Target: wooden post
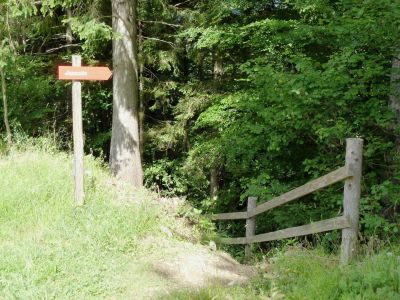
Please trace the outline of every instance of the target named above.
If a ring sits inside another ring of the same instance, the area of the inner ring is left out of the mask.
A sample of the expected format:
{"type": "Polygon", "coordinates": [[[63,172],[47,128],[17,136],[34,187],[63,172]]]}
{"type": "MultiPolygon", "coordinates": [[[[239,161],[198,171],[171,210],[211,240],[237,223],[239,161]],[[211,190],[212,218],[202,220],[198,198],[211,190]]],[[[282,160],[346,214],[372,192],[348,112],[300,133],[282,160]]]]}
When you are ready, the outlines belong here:
{"type": "Polygon", "coordinates": [[[346,140],[346,155],[345,164],[353,172],[353,176],[349,178],[345,181],[344,192],[344,200],[343,204],[344,208],[344,216],[347,217],[350,223],[350,227],[342,230],[341,256],[340,259],[341,264],[347,264],[353,259],[354,259],[357,253],[359,216],[359,208],[361,188],[362,157],[363,140],[359,138],[350,138],[346,140]]]}
{"type": "MultiPolygon", "coordinates": [[[[248,238],[255,235],[256,223],[256,216],[252,216],[254,217],[248,218],[246,220],[246,238],[248,238]]],[[[247,208],[247,213],[251,212],[252,211],[256,208],[257,197],[248,197],[247,208]]],[[[245,258],[248,259],[252,256],[252,253],[251,244],[246,244],[245,247],[245,258]]]]}
{"type": "MultiPolygon", "coordinates": [[[[83,135],[82,112],[82,106],[81,85],[81,81],[74,80],[72,84],[72,98],[73,120],[73,131],[74,153],[74,169],[75,191],[75,200],[76,204],[80,206],[84,204],[84,165],[83,158],[84,154],[83,149],[83,135]]],[[[72,55],[72,66],[77,67],[81,66],[81,55],[72,55]]]]}

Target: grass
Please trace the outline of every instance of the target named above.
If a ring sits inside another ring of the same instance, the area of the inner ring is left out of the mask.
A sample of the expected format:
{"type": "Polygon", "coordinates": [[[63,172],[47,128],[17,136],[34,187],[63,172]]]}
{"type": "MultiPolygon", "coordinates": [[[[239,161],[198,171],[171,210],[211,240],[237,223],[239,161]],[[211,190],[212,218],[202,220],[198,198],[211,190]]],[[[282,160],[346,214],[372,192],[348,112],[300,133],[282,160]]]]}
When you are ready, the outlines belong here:
{"type": "Polygon", "coordinates": [[[179,291],[171,294],[169,299],[207,299],[211,300],[238,299],[289,299],[304,300],[308,299],[317,300],[352,300],[356,299],[365,300],[395,300],[400,299],[400,252],[397,246],[390,250],[382,250],[378,253],[362,257],[356,262],[347,266],[339,266],[337,256],[327,254],[321,249],[308,250],[304,249],[298,249],[279,253],[274,258],[274,262],[248,285],[244,287],[225,287],[217,286],[196,291],[179,291]]]}
{"type": "Polygon", "coordinates": [[[321,250],[305,251],[298,251],[279,259],[277,263],[277,269],[280,275],[277,281],[277,284],[288,299],[384,299],[388,300],[393,299],[400,299],[400,254],[398,250],[394,249],[393,251],[383,250],[376,254],[366,256],[354,263],[344,267],[339,267],[336,256],[329,256],[325,254],[321,250]]]}
{"type": "Polygon", "coordinates": [[[365,255],[352,265],[340,268],[336,256],[326,254],[320,249],[309,250],[295,248],[289,251],[278,252],[257,277],[246,286],[215,286],[198,290],[180,289],[170,292],[178,287],[151,272],[148,259],[154,254],[161,258],[169,252],[155,243],[144,245],[142,240],[149,236],[157,238],[160,234],[160,226],[174,221],[162,213],[152,197],[144,191],[132,201],[120,201],[121,191],[117,191],[111,179],[100,162],[90,156],[86,157],[86,206],[78,208],[73,205],[72,156],[59,152],[44,140],[38,140],[33,145],[29,141],[19,144],[9,153],[0,157],[0,299],[97,299],[101,298],[126,299],[150,299],[143,289],[146,285],[157,292],[151,295],[160,295],[160,299],[342,299],[382,299],[389,300],[400,299],[400,251],[397,247],[374,254],[365,255]]]}
{"type": "Polygon", "coordinates": [[[100,163],[91,157],[86,157],[86,206],[79,208],[74,206],[73,199],[72,170],[72,158],[64,153],[58,153],[54,148],[43,150],[44,145],[18,151],[13,150],[6,156],[0,157],[0,299],[68,299],[75,298],[80,299],[122,297],[129,289],[129,280],[123,280],[135,260],[146,251],[140,244],[141,238],[148,235],[157,235],[159,227],[163,221],[162,216],[151,197],[145,196],[131,203],[120,203],[116,201],[116,192],[100,163]]]}

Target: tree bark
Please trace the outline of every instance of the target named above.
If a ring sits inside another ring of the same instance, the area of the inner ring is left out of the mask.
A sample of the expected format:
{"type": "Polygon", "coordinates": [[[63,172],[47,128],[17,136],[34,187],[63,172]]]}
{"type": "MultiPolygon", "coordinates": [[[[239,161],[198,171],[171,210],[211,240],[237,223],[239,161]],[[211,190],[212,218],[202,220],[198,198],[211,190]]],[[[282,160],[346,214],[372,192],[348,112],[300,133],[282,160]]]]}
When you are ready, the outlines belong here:
{"type": "Polygon", "coordinates": [[[112,134],[110,152],[110,169],[116,177],[127,183],[136,187],[143,187],[143,174],[141,162],[139,132],[139,125],[138,108],[139,104],[138,85],[137,35],[137,17],[136,13],[137,1],[121,0],[112,0],[113,30],[117,35],[113,42],[113,105],[112,134]]]}
{"type": "MultiPolygon", "coordinates": [[[[390,81],[390,88],[389,105],[391,109],[395,115],[395,123],[394,125],[395,129],[398,129],[400,125],[400,57],[393,57],[392,63],[392,67],[390,81]]],[[[395,146],[397,156],[400,155],[400,136],[396,135],[396,142],[395,146]]]]}
{"type": "Polygon", "coordinates": [[[217,168],[216,167],[212,167],[210,171],[210,196],[213,200],[217,200],[218,196],[219,188],[219,172],[217,168]]]}
{"type": "Polygon", "coordinates": [[[12,142],[11,133],[8,116],[8,105],[7,98],[6,85],[4,68],[0,66],[0,73],[2,90],[3,106],[3,111],[4,123],[6,128],[6,132],[7,142],[8,147],[10,147],[12,142]]]}
{"type": "Polygon", "coordinates": [[[139,100],[139,140],[140,146],[139,144],[140,153],[141,157],[143,157],[145,141],[144,127],[145,117],[145,109],[144,88],[144,81],[143,83],[144,78],[143,73],[144,71],[144,67],[143,63],[140,63],[139,74],[140,81],[139,86],[139,95],[140,93],[139,100]]]}
{"type": "MultiPolygon", "coordinates": [[[[140,150],[141,158],[143,159],[144,148],[145,142],[144,128],[145,116],[145,110],[144,87],[144,59],[142,55],[142,58],[139,63],[139,134],[140,150]]],[[[144,54],[143,53],[142,51],[143,45],[142,24],[139,23],[139,36],[138,41],[139,45],[138,45],[140,53],[144,54]]]]}
{"type": "Polygon", "coordinates": [[[217,80],[221,80],[222,77],[224,73],[223,59],[222,58],[220,55],[216,54],[214,58],[214,64],[213,71],[214,79],[217,80]]]}
{"type": "MultiPolygon", "coordinates": [[[[212,167],[211,165],[210,176],[210,196],[213,200],[217,200],[219,191],[219,169],[217,165],[213,165],[212,167]]],[[[221,56],[217,54],[216,54],[214,58],[213,74],[215,83],[216,83],[215,86],[217,89],[220,84],[221,79],[224,73],[223,60],[221,56]]]]}
{"type": "Polygon", "coordinates": [[[197,62],[198,78],[201,82],[204,78],[204,61],[205,57],[204,53],[199,53],[197,57],[197,62]]]}
{"type": "MultiPolygon", "coordinates": [[[[66,32],[66,39],[67,45],[71,45],[73,42],[73,35],[71,26],[70,22],[67,23],[66,32]]],[[[72,9],[68,7],[67,9],[66,7],[66,11],[68,19],[71,19],[72,17],[72,9]]]]}

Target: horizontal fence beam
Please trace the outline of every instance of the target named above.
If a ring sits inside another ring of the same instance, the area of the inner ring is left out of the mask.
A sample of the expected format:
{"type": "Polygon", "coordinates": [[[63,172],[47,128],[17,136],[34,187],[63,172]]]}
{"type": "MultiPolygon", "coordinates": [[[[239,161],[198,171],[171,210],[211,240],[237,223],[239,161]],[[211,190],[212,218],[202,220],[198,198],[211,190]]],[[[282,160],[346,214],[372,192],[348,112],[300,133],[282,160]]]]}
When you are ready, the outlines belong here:
{"type": "Polygon", "coordinates": [[[221,240],[222,243],[227,244],[246,244],[262,242],[270,241],[301,236],[323,232],[339,229],[348,228],[350,227],[350,223],[348,217],[342,216],[317,222],[301,226],[289,228],[268,233],[256,235],[248,238],[243,237],[239,238],[225,238],[221,240]]]}
{"type": "Polygon", "coordinates": [[[348,167],[344,166],[315,180],[311,181],[306,184],[288,192],[270,200],[259,205],[253,211],[248,213],[248,217],[252,217],[262,213],[271,209],[282,205],[302,197],[338,182],[339,182],[353,176],[353,174],[348,167]]]}
{"type": "Polygon", "coordinates": [[[277,207],[297,199],[328,186],[346,179],[352,177],[353,173],[350,168],[345,166],[336,170],[295,189],[270,200],[259,205],[252,211],[248,212],[238,212],[215,214],[210,216],[211,220],[230,220],[245,219],[250,218],[276,207],[277,207]]]}
{"type": "Polygon", "coordinates": [[[248,216],[247,212],[234,212],[232,213],[227,213],[215,214],[210,216],[211,220],[230,220],[243,219],[247,219],[248,217],[248,216]]]}

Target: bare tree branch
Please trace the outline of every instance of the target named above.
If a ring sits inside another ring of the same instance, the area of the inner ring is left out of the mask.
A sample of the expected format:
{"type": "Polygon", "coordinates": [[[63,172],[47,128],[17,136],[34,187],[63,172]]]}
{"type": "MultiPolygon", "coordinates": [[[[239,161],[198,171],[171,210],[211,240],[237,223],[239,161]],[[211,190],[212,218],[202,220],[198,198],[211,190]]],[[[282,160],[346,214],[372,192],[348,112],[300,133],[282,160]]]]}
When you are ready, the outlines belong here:
{"type": "Polygon", "coordinates": [[[160,24],[172,27],[182,27],[182,25],[174,24],[161,21],[157,21],[145,20],[140,20],[141,23],[149,23],[160,24]]]}
{"type": "Polygon", "coordinates": [[[46,50],[46,53],[52,53],[62,49],[74,47],[78,47],[82,45],[80,44],[66,44],[68,45],[63,45],[58,47],[46,50]]]}
{"type": "Polygon", "coordinates": [[[175,44],[171,42],[164,40],[156,38],[151,37],[141,36],[145,39],[152,40],[165,43],[171,46],[175,46],[175,44]]]}

